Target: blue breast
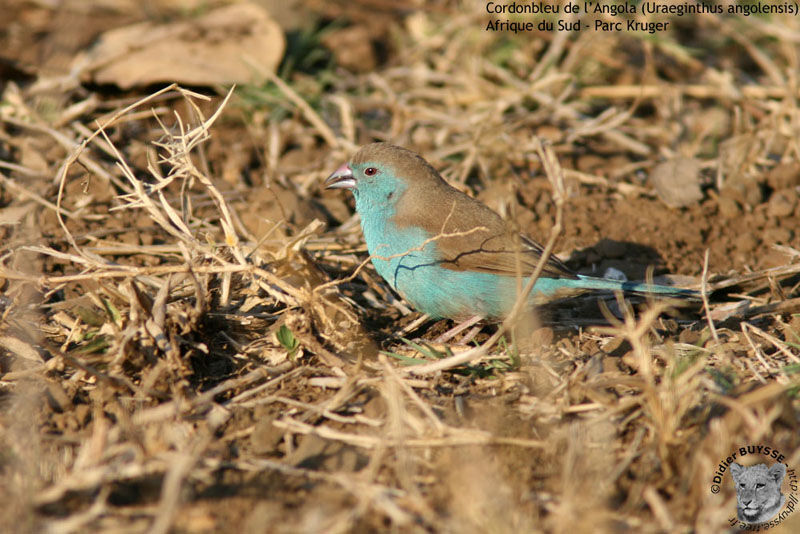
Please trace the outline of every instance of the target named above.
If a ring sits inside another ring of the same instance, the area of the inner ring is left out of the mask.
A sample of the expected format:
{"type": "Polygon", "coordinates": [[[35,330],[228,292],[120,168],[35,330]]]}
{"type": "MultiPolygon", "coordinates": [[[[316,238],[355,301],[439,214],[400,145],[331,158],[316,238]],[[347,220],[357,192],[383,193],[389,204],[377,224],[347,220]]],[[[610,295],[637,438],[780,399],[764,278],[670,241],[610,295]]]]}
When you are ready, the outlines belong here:
{"type": "MultiPolygon", "coordinates": [[[[430,241],[432,236],[420,229],[412,227],[398,228],[392,221],[391,217],[366,217],[362,216],[362,228],[373,263],[379,274],[416,309],[436,318],[462,318],[478,315],[494,318],[504,317],[514,304],[518,287],[516,278],[512,276],[502,276],[483,272],[450,270],[440,265],[435,241],[430,241]]],[[[533,293],[552,294],[564,286],[555,279],[540,279],[537,283],[533,293]]],[[[525,284],[528,279],[523,279],[521,283],[525,284]]]]}
{"type": "Polygon", "coordinates": [[[500,277],[486,273],[455,271],[439,266],[435,242],[429,242],[420,249],[420,245],[431,237],[419,229],[405,228],[387,228],[382,233],[363,227],[370,253],[374,255],[372,261],[380,275],[415,308],[434,317],[466,317],[477,314],[489,316],[501,316],[510,296],[513,300],[514,291],[509,292],[500,282],[500,277]]]}

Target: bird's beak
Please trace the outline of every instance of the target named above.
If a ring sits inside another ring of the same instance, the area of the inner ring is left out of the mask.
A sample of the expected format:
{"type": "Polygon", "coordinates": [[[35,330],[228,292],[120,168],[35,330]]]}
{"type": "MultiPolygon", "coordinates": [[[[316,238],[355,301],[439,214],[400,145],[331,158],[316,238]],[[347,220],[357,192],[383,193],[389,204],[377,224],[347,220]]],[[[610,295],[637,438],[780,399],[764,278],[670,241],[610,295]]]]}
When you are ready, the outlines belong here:
{"type": "Polygon", "coordinates": [[[353,189],[356,184],[352,171],[347,164],[343,164],[326,179],[324,183],[326,189],[336,189],[340,188],[349,189],[353,189]]]}

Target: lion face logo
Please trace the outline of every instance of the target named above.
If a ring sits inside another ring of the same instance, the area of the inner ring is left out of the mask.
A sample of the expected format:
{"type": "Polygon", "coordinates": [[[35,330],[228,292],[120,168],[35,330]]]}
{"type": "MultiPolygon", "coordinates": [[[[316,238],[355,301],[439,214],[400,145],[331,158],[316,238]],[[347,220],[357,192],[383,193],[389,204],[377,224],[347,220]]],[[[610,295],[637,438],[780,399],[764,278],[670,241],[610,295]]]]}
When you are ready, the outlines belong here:
{"type": "Polygon", "coordinates": [[[780,491],[781,485],[786,473],[786,466],[778,462],[769,468],[762,464],[744,467],[736,463],[731,463],[730,468],[737,494],[738,510],[738,519],[746,523],[761,523],[769,520],[779,512],[785,503],[786,498],[780,491]]]}

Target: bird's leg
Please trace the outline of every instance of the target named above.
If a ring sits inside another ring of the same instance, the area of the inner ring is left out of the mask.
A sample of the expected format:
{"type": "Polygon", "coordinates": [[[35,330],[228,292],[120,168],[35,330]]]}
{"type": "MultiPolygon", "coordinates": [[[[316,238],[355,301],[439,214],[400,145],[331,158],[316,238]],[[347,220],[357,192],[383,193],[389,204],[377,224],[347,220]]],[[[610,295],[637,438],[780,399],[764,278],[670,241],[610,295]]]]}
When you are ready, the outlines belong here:
{"type": "Polygon", "coordinates": [[[484,318],[482,317],[484,316],[476,315],[458,324],[434,340],[434,342],[438,343],[442,343],[450,340],[456,335],[462,331],[474,325],[484,318]]]}

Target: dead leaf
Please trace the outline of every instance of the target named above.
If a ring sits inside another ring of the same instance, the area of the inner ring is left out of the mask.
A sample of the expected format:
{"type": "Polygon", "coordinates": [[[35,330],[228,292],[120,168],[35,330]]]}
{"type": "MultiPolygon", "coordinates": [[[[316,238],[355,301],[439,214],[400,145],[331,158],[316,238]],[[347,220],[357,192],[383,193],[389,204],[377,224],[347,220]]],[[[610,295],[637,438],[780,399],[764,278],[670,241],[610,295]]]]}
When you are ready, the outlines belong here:
{"type": "Polygon", "coordinates": [[[0,226],[9,225],[14,225],[19,224],[23,217],[33,209],[32,203],[25,203],[17,205],[13,205],[0,209],[0,226]]]}
{"type": "Polygon", "coordinates": [[[43,363],[44,361],[42,357],[36,349],[28,343],[18,338],[10,336],[2,336],[0,339],[0,347],[1,347],[15,355],[30,361],[39,363],[43,363]]]}
{"type": "Polygon", "coordinates": [[[285,47],[285,40],[280,27],[263,8],[250,3],[240,3],[213,10],[201,17],[167,24],[141,23],[111,30],[101,35],[99,42],[92,49],[75,59],[75,64],[83,80],[101,84],[114,84],[124,89],[156,83],[176,82],[191,85],[210,85],[254,82],[262,78],[266,72],[274,72],[282,58],[285,47]]]}

